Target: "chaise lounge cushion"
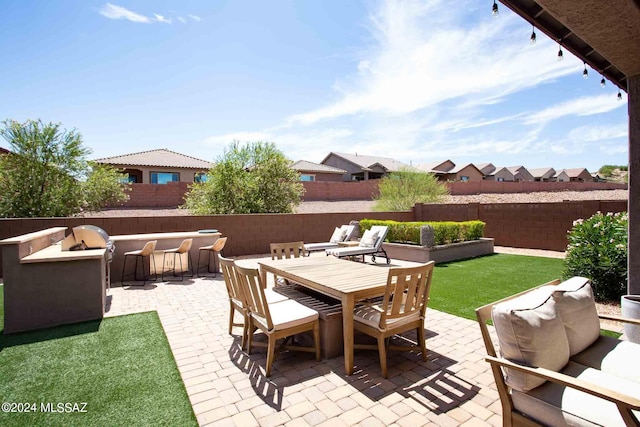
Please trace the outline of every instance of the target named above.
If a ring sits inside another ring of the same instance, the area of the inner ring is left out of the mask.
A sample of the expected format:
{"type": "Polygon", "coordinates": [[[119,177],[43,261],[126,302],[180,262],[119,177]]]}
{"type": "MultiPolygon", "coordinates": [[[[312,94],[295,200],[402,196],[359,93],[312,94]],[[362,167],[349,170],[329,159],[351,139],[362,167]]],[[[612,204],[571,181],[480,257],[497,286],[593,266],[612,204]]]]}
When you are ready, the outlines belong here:
{"type": "MultiPolygon", "coordinates": [[[[625,425],[615,404],[589,394],[551,382],[547,382],[539,387],[526,393],[514,390],[511,397],[515,408],[533,418],[544,425],[607,426],[621,426],[625,425]]],[[[570,361],[562,372],[573,377],[584,380],[626,395],[640,396],[640,384],[617,377],[570,361]]]]}
{"type": "Polygon", "coordinates": [[[564,325],[569,344],[570,357],[584,350],[596,341],[600,335],[600,324],[589,279],[582,277],[574,277],[557,285],[553,293],[557,311],[564,325]]]}
{"type": "MultiPolygon", "coordinates": [[[[495,305],[492,310],[492,317],[499,340],[500,351],[505,358],[517,363],[559,371],[566,365],[569,359],[569,344],[563,323],[556,311],[555,302],[551,295],[552,287],[541,287],[516,298],[495,305]]],[[[544,379],[512,370],[506,369],[506,383],[515,390],[526,391],[536,388],[544,383],[544,379]]]]}

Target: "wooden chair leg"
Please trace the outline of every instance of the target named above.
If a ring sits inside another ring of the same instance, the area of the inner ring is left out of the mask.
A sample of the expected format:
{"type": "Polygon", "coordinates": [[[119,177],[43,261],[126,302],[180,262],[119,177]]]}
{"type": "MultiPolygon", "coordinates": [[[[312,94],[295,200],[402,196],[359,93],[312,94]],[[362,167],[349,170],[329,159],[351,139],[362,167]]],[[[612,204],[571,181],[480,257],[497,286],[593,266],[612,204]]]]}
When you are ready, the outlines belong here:
{"type": "Polygon", "coordinates": [[[315,348],[316,356],[316,361],[321,361],[320,342],[319,321],[320,320],[316,320],[314,323],[313,333],[314,337],[315,348]]]}
{"type": "Polygon", "coordinates": [[[271,371],[275,356],[275,348],[276,340],[274,335],[269,334],[268,339],[268,345],[266,365],[266,371],[265,376],[268,377],[271,375],[271,371]]]}
{"type": "Polygon", "coordinates": [[[252,342],[253,332],[254,331],[252,318],[249,316],[248,326],[247,343],[247,354],[251,353],[252,342]]]}
{"type": "Polygon", "coordinates": [[[232,335],[233,320],[234,320],[235,309],[233,303],[230,303],[230,308],[229,327],[229,335],[232,335]]]}
{"type": "Polygon", "coordinates": [[[380,364],[383,377],[386,378],[388,377],[387,368],[386,343],[384,337],[380,336],[378,336],[377,340],[378,344],[378,348],[379,354],[380,364]]]}
{"type": "Polygon", "coordinates": [[[421,349],[422,353],[422,357],[423,361],[427,361],[427,354],[426,343],[425,330],[423,326],[417,328],[417,335],[421,349]]]}
{"type": "Polygon", "coordinates": [[[247,341],[248,335],[248,319],[245,313],[244,316],[243,314],[244,320],[243,333],[241,343],[241,348],[244,349],[247,341]]]}

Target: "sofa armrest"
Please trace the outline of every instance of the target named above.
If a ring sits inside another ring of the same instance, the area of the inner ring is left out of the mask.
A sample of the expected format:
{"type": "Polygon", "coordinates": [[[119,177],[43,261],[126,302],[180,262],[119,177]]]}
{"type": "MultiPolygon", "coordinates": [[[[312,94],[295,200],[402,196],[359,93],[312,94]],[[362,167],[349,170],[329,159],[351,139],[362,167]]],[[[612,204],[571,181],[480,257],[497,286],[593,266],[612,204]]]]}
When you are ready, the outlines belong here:
{"type": "Polygon", "coordinates": [[[625,318],[625,317],[610,315],[600,314],[597,316],[601,319],[616,321],[638,325],[640,325],[640,319],[625,318]]]}
{"type": "Polygon", "coordinates": [[[526,366],[515,363],[503,358],[489,356],[485,356],[485,360],[490,363],[499,366],[516,370],[542,378],[564,386],[570,387],[609,401],[617,405],[621,415],[625,421],[627,425],[640,425],[640,423],[631,411],[634,410],[640,410],[640,399],[600,386],[596,384],[575,378],[571,376],[544,368],[526,366]]]}

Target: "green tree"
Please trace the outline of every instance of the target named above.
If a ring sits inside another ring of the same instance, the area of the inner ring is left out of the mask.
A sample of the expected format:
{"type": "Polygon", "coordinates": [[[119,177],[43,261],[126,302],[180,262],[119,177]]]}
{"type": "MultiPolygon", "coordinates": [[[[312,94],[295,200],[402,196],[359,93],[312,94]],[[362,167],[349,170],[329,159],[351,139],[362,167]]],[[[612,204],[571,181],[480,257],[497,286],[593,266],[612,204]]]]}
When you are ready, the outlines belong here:
{"type": "Polygon", "coordinates": [[[216,161],[214,165],[208,173],[206,182],[194,183],[185,198],[185,207],[192,213],[197,215],[261,213],[290,213],[300,202],[304,189],[299,180],[299,173],[290,168],[290,162],[273,143],[257,142],[242,145],[235,140],[216,161]]]}
{"type": "Polygon", "coordinates": [[[116,186],[111,182],[107,183],[104,177],[108,176],[117,181],[123,176],[100,166],[100,177],[93,174],[89,163],[86,158],[91,151],[82,145],[82,138],[79,132],[62,130],[60,124],[44,123],[40,120],[28,120],[23,123],[12,120],[6,120],[0,134],[9,143],[11,153],[0,156],[0,192],[4,195],[0,200],[0,217],[60,217],[74,215],[85,209],[97,210],[106,203],[127,200],[123,185],[116,186]]]}
{"type": "Polygon", "coordinates": [[[394,172],[382,178],[379,185],[379,194],[375,199],[373,210],[378,211],[404,211],[409,210],[417,203],[432,203],[440,201],[442,197],[448,194],[448,188],[443,183],[439,182],[433,174],[414,170],[409,168],[404,168],[397,172],[394,172]]]}

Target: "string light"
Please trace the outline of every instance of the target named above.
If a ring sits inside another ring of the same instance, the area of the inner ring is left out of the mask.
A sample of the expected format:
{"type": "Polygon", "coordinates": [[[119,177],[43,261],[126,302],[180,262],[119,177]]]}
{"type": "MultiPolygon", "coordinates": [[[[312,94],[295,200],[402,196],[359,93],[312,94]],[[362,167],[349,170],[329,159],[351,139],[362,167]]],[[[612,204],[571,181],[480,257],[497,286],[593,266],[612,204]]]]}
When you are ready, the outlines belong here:
{"type": "Polygon", "coordinates": [[[535,26],[532,26],[532,32],[530,38],[530,44],[535,46],[537,37],[535,31],[535,26]]]}
{"type": "Polygon", "coordinates": [[[498,6],[496,2],[496,0],[494,0],[494,2],[492,8],[492,15],[495,17],[497,17],[499,14],[498,6]]]}
{"type": "Polygon", "coordinates": [[[600,82],[600,84],[603,89],[606,85],[606,81],[603,75],[600,82]]]}
{"type": "Polygon", "coordinates": [[[563,59],[563,53],[560,42],[559,43],[559,49],[557,55],[557,59],[558,61],[562,61],[563,59]]]}
{"type": "Polygon", "coordinates": [[[622,95],[620,89],[619,90],[617,96],[617,100],[620,101],[622,101],[622,95]]]}
{"type": "Polygon", "coordinates": [[[582,74],[584,79],[588,79],[588,71],[586,66],[586,62],[584,62],[584,69],[582,74]]]}

